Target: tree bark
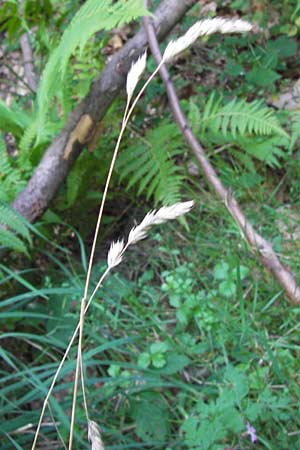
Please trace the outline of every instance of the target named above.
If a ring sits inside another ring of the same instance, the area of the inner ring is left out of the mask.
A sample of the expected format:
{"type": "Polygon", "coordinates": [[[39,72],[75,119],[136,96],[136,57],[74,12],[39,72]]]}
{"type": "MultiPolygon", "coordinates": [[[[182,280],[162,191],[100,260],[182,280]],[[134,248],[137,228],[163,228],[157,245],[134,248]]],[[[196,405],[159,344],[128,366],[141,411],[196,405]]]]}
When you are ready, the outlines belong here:
{"type": "MultiPolygon", "coordinates": [[[[44,213],[59,187],[66,177],[70,169],[84,147],[92,144],[97,136],[100,122],[111,104],[125,84],[128,71],[133,63],[142,52],[148,43],[146,32],[143,27],[133,38],[129,40],[119,52],[115,54],[105,67],[98,79],[94,81],[87,96],[70,115],[63,129],[48,148],[24,190],[19,194],[13,203],[13,208],[23,215],[28,221],[32,222],[44,213]]],[[[159,40],[163,39],[191,7],[195,4],[197,0],[163,0],[154,13],[154,26],[159,40]]]]}

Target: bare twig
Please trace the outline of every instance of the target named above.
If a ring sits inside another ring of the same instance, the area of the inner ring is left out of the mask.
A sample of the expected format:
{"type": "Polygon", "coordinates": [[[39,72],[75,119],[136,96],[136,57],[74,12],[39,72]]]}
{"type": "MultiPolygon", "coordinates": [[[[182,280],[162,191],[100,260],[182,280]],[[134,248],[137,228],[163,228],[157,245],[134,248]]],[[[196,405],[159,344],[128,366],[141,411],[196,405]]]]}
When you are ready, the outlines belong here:
{"type": "MultiPolygon", "coordinates": [[[[205,151],[202,146],[193,133],[189,126],[186,118],[181,109],[177,95],[166,66],[162,65],[159,72],[164,83],[173,115],[187,143],[194,153],[201,166],[209,184],[224,203],[229,212],[234,219],[241,231],[252,248],[258,255],[263,265],[271,272],[282,287],[293,304],[300,304],[300,287],[297,285],[294,274],[283,265],[275,253],[270,242],[266,240],[259,234],[254,229],[243,213],[239,205],[229,190],[225,188],[206,156],[205,151]]],[[[153,25],[149,17],[144,17],[144,23],[147,33],[149,45],[153,56],[157,64],[161,65],[162,56],[159,47],[153,25]]]]}
{"type": "Polygon", "coordinates": [[[25,33],[21,36],[20,41],[20,45],[23,56],[24,70],[26,80],[28,85],[33,92],[36,92],[38,83],[34,68],[34,59],[31,45],[29,39],[28,35],[29,34],[25,33]]]}

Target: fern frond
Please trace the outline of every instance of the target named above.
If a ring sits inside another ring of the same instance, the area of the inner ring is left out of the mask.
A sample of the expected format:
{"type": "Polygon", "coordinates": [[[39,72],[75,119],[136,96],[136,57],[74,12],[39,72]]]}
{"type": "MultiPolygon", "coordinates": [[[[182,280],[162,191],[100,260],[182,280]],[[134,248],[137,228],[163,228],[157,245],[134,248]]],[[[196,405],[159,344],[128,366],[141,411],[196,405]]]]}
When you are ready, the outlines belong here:
{"type": "Polygon", "coordinates": [[[22,241],[26,240],[28,244],[32,244],[31,238],[28,225],[25,219],[13,210],[9,205],[0,202],[0,246],[9,248],[18,251],[22,252],[27,254],[27,249],[25,243],[22,241]]]}
{"type": "Polygon", "coordinates": [[[20,157],[23,161],[22,160],[23,163],[25,158],[27,159],[30,153],[31,148],[35,140],[37,131],[37,122],[35,119],[24,131],[19,143],[20,157]]]}
{"type": "Polygon", "coordinates": [[[20,110],[17,106],[12,106],[9,108],[0,97],[0,130],[4,132],[11,132],[15,137],[19,137],[23,131],[28,125],[30,123],[30,119],[25,111],[20,110]]]}
{"type": "Polygon", "coordinates": [[[231,150],[250,171],[255,171],[253,163],[251,163],[249,158],[256,158],[272,167],[280,165],[279,160],[284,154],[282,148],[289,148],[290,142],[290,137],[281,126],[279,121],[273,109],[267,107],[258,101],[248,102],[242,99],[235,99],[224,105],[221,97],[213,93],[209,98],[202,112],[197,112],[195,104],[190,105],[190,113],[195,129],[196,127],[195,119],[200,120],[200,128],[201,138],[206,145],[215,145],[234,144],[244,151],[244,157],[235,150],[231,150]]]}
{"type": "Polygon", "coordinates": [[[297,112],[293,111],[290,117],[291,123],[291,139],[289,147],[289,151],[291,152],[293,150],[296,143],[299,140],[300,136],[300,112],[297,112]]]}
{"type": "Polygon", "coordinates": [[[99,30],[108,30],[129,22],[148,13],[144,7],[142,0],[121,0],[114,2],[111,0],[87,0],[84,4],[78,11],[69,25],[66,29],[62,37],[59,45],[52,54],[45,67],[38,91],[39,123],[39,135],[43,128],[50,100],[57,94],[58,88],[62,84],[68,63],[71,56],[78,46],[82,52],[88,40],[99,30]]]}
{"type": "Polygon", "coordinates": [[[9,248],[7,249],[18,251],[18,252],[28,254],[26,246],[19,237],[16,236],[11,232],[0,227],[0,248],[9,248]]]}
{"type": "Polygon", "coordinates": [[[27,224],[24,218],[15,212],[12,208],[7,205],[0,203],[0,225],[4,225],[8,227],[15,233],[20,235],[20,236],[28,241],[28,243],[31,243],[31,237],[28,228],[27,224]]]}
{"type": "MultiPolygon", "coordinates": [[[[3,136],[0,135],[0,201],[8,203],[13,200],[16,196],[24,187],[27,181],[21,176],[21,172],[14,167],[12,158],[10,158],[7,152],[3,136]]],[[[23,171],[23,166],[21,170],[23,171]]]]}
{"type": "Polygon", "coordinates": [[[0,135],[0,179],[1,181],[4,177],[5,176],[11,172],[11,166],[8,155],[7,153],[5,144],[4,139],[2,135],[0,135]]]}
{"type": "Polygon", "coordinates": [[[225,105],[222,105],[220,98],[216,100],[213,93],[209,98],[202,115],[202,132],[209,128],[213,131],[221,131],[225,138],[230,131],[235,139],[237,135],[243,136],[250,135],[279,135],[287,137],[287,133],[282,128],[272,109],[265,106],[259,101],[247,102],[242,99],[234,99],[225,105]]]}
{"type": "Polygon", "coordinates": [[[279,158],[282,158],[285,154],[281,147],[284,140],[278,136],[264,137],[260,137],[255,137],[251,139],[239,139],[239,146],[249,155],[267,164],[271,167],[280,167],[279,158]]]}
{"type": "Polygon", "coordinates": [[[149,130],[142,142],[140,141],[129,147],[120,154],[117,164],[117,169],[120,175],[120,180],[127,179],[127,190],[137,185],[137,195],[144,193],[148,199],[153,196],[156,204],[161,201],[167,204],[175,203],[180,200],[180,192],[183,182],[184,177],[181,168],[175,164],[174,158],[182,152],[180,147],[181,143],[180,135],[175,124],[163,123],[153,130],[149,130]]]}

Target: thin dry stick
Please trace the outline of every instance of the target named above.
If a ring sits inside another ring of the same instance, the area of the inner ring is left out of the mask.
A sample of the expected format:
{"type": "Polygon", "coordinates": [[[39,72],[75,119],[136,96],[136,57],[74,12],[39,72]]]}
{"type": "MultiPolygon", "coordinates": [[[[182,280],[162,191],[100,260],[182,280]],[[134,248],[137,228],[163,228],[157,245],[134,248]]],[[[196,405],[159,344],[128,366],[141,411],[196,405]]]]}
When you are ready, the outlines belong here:
{"type": "MultiPolygon", "coordinates": [[[[32,91],[32,92],[36,93],[38,84],[38,80],[35,72],[34,63],[34,57],[30,41],[28,32],[25,32],[20,38],[20,45],[23,57],[24,69],[24,74],[27,81],[27,84],[32,91]]],[[[20,8],[23,9],[23,0],[20,0],[19,3],[20,8]]],[[[20,11],[20,13],[24,14],[24,11],[20,11]]]]}
{"type": "Polygon", "coordinates": [[[20,45],[22,52],[23,56],[24,70],[25,77],[27,81],[27,83],[31,90],[35,93],[37,90],[37,86],[38,84],[34,69],[34,61],[32,49],[30,44],[29,37],[27,33],[25,33],[21,36],[20,41],[20,45]]]}
{"type": "Polygon", "coordinates": [[[160,67],[160,75],[164,83],[173,115],[186,141],[194,153],[201,166],[210,186],[212,186],[214,190],[224,203],[231,215],[235,220],[242,233],[246,238],[251,247],[258,252],[262,264],[271,272],[282,287],[293,304],[300,304],[300,287],[297,285],[294,274],[285,267],[280,261],[273,249],[271,244],[255,231],[253,227],[246,218],[237,202],[229,190],[225,188],[206,156],[204,149],[193,133],[189,126],[186,118],[181,109],[177,95],[166,66],[162,64],[162,57],[150,17],[144,17],[144,23],[147,33],[151,51],[156,62],[160,67]]]}

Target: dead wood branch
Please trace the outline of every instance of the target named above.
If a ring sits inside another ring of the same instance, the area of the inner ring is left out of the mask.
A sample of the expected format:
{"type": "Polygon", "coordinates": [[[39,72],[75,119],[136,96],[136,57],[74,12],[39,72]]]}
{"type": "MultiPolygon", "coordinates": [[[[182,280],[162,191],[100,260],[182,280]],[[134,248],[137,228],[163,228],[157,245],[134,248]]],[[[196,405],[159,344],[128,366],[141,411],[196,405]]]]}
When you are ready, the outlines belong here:
{"type": "MultiPolygon", "coordinates": [[[[253,251],[258,255],[263,265],[271,272],[282,287],[293,304],[300,304],[300,287],[297,285],[294,274],[285,267],[280,261],[273,249],[271,244],[255,231],[253,227],[246,218],[237,202],[229,190],[225,188],[206,156],[205,151],[202,146],[193,133],[189,126],[186,118],[181,109],[179,100],[167,69],[164,64],[160,70],[160,75],[164,83],[173,115],[187,143],[190,147],[195,155],[201,166],[209,184],[218,196],[224,203],[227,209],[237,224],[243,236],[245,237],[253,251]]],[[[153,56],[157,64],[161,62],[162,57],[157,40],[155,30],[149,17],[144,17],[144,23],[148,37],[149,45],[153,56]]]]}
{"type": "Polygon", "coordinates": [[[38,83],[37,84],[37,79],[34,68],[34,61],[33,54],[28,35],[29,34],[25,33],[21,36],[20,41],[20,46],[22,51],[25,77],[28,85],[33,92],[36,92],[38,83]]]}

